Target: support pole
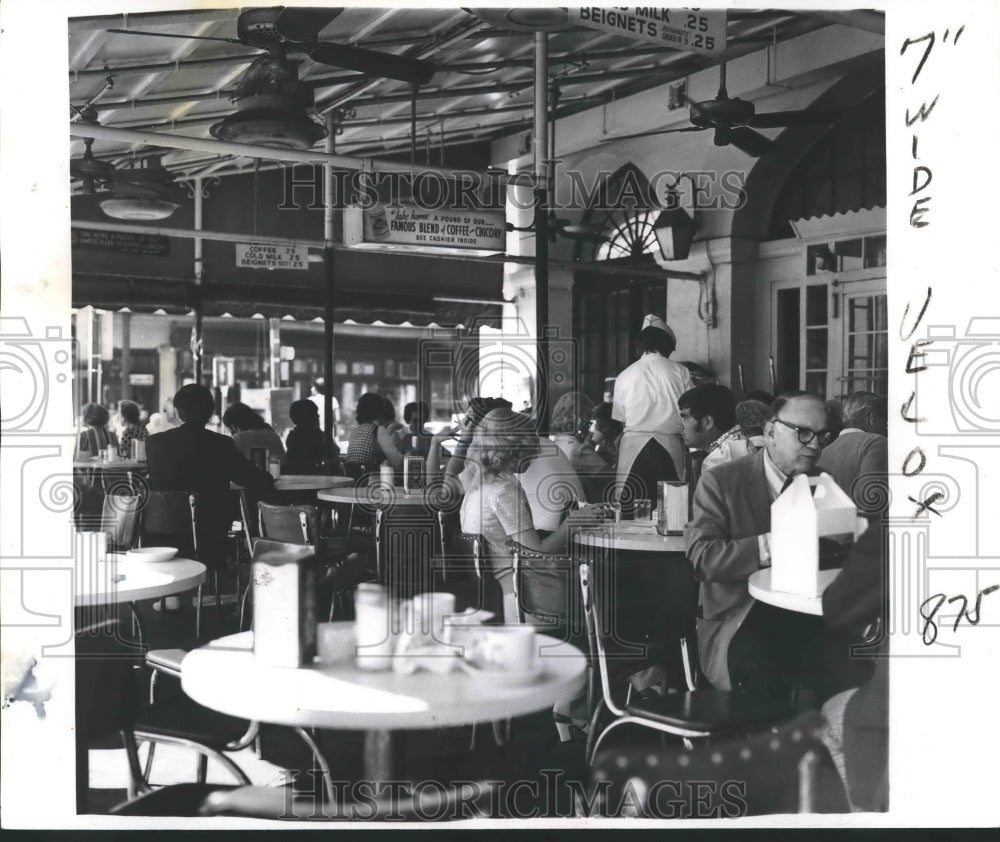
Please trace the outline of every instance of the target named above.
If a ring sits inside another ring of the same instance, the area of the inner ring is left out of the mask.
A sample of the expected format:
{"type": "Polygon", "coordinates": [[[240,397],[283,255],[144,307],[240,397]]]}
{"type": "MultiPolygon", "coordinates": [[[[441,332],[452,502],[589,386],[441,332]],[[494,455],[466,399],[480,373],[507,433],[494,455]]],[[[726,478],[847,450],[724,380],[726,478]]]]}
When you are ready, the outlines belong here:
{"type": "MultiPolygon", "coordinates": [[[[536,346],[536,416],[538,420],[540,435],[548,432],[548,351],[547,334],[549,318],[548,311],[548,204],[547,189],[543,186],[534,189],[535,209],[534,217],[535,239],[536,346]]],[[[547,32],[536,32],[534,46],[534,173],[538,184],[547,185],[548,149],[548,54],[547,32]]]]}
{"type": "Polygon", "coordinates": [[[124,401],[132,399],[130,378],[131,370],[131,324],[130,326],[131,312],[120,313],[122,317],[121,374],[121,397],[124,401]]]}
{"type": "MultiPolygon", "coordinates": [[[[334,204],[336,199],[332,165],[328,164],[324,168],[324,238],[326,242],[323,251],[325,275],[324,324],[324,437],[324,459],[333,460],[336,422],[333,410],[334,366],[333,362],[334,350],[334,316],[335,270],[334,265],[335,251],[333,247],[334,232],[334,204]]],[[[337,111],[328,111],[325,117],[328,133],[325,143],[325,151],[331,155],[335,153],[335,141],[337,125],[337,111]]]]}

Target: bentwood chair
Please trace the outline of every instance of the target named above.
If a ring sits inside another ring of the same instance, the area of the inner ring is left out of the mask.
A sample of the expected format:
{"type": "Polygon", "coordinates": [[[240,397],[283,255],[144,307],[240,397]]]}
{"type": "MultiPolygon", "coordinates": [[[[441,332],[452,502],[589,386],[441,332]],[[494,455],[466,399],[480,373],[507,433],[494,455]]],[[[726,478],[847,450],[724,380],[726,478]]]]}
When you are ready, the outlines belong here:
{"type": "Polygon", "coordinates": [[[606,551],[599,551],[582,558],[579,567],[580,592],[586,613],[592,660],[595,664],[601,692],[592,708],[585,756],[592,759],[611,730],[631,724],[687,740],[745,732],[785,721],[794,713],[789,706],[735,691],[698,689],[692,664],[696,594],[690,563],[682,556],[657,556],[651,559],[625,559],[606,551]],[[664,695],[632,695],[630,676],[653,665],[662,667],[670,690],[664,695]],[[611,713],[612,721],[601,728],[604,711],[611,713]]]}
{"type": "Polygon", "coordinates": [[[735,818],[750,815],[844,811],[847,807],[834,775],[826,774],[832,765],[821,740],[821,719],[815,712],[808,712],[778,726],[759,730],[748,736],[734,736],[692,746],[651,747],[647,745],[604,750],[597,755],[592,766],[589,808],[578,809],[589,816],[612,817],[624,816],[656,819],[735,818]]]}

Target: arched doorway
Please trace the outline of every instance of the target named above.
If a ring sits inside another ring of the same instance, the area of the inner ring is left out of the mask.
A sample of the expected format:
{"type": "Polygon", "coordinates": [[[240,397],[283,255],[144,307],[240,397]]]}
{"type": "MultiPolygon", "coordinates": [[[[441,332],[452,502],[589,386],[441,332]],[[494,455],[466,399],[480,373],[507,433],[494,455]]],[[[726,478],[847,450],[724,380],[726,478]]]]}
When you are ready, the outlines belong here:
{"type": "MultiPolygon", "coordinates": [[[[580,389],[593,400],[610,400],[614,377],[637,357],[639,329],[643,315],[650,312],[665,316],[667,307],[667,280],[579,271],[574,274],[573,303],[573,335],[580,344],[581,376],[580,389]]],[[[603,183],[583,216],[584,222],[600,224],[606,238],[600,242],[579,242],[574,256],[586,260],[607,261],[618,266],[642,269],[657,269],[652,255],[657,246],[653,223],[659,210],[651,199],[649,182],[634,164],[625,164],[603,183]]]]}

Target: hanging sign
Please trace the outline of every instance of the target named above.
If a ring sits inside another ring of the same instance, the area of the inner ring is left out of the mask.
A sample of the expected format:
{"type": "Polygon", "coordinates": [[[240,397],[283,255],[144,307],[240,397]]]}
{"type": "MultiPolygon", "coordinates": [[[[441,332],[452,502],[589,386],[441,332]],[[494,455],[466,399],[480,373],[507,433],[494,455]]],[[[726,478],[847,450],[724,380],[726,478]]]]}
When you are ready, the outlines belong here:
{"type": "Polygon", "coordinates": [[[722,55],[726,46],[727,14],[725,10],[710,10],[695,8],[631,7],[583,7],[568,8],[569,19],[583,26],[608,32],[625,37],[710,55],[722,55]]]}
{"type": "Polygon", "coordinates": [[[151,373],[129,373],[129,384],[132,386],[153,386],[155,383],[155,375],[151,373]]]}
{"type": "Polygon", "coordinates": [[[446,252],[469,254],[492,254],[504,252],[506,243],[505,211],[496,210],[442,209],[427,209],[411,205],[381,205],[370,209],[347,208],[345,212],[345,244],[357,248],[409,251],[446,252]]]}
{"type": "Polygon", "coordinates": [[[308,248],[304,246],[294,246],[259,244],[238,243],[235,245],[236,255],[236,266],[240,268],[263,269],[308,270],[308,248]]]}
{"type": "Polygon", "coordinates": [[[71,246],[75,248],[92,249],[116,252],[123,254],[149,256],[167,256],[170,250],[169,238],[165,236],[121,231],[109,231],[72,228],[71,233],[71,246]]]}

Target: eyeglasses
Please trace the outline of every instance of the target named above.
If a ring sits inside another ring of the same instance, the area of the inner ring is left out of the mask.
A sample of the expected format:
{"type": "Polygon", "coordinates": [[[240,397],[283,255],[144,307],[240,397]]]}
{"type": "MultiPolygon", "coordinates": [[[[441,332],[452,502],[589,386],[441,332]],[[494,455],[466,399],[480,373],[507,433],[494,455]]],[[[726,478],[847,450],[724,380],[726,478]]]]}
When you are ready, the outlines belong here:
{"type": "Polygon", "coordinates": [[[772,419],[795,431],[798,441],[803,444],[809,444],[815,439],[818,441],[819,445],[824,447],[830,443],[834,438],[833,432],[829,430],[821,430],[817,431],[807,427],[798,426],[785,421],[779,418],[772,419]]]}

